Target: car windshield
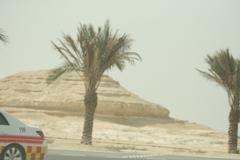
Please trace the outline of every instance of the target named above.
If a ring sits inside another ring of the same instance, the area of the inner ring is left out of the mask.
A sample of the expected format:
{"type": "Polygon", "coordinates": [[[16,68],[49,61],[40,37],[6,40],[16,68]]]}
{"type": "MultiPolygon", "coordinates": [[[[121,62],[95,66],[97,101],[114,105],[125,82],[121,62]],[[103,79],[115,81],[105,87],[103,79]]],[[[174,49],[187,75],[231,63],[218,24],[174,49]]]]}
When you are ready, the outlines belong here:
{"type": "Polygon", "coordinates": [[[13,124],[17,125],[15,124],[22,126],[26,126],[25,122],[24,124],[23,122],[12,115],[6,112],[3,112],[4,117],[5,117],[9,124],[9,125],[13,124]]]}
{"type": "Polygon", "coordinates": [[[0,125],[9,125],[8,121],[6,119],[2,114],[0,111],[0,125]]]}

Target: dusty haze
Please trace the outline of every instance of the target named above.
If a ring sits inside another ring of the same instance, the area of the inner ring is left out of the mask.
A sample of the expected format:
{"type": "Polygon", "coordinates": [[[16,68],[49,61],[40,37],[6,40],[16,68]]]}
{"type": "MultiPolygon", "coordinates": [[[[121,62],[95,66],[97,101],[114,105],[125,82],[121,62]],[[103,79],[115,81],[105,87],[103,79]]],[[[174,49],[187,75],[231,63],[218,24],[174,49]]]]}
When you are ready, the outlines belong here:
{"type": "Polygon", "coordinates": [[[64,0],[47,0],[37,1],[25,0],[27,1],[15,0],[11,1],[5,0],[1,0],[0,5],[0,11],[1,27],[10,38],[7,47],[0,43],[0,78],[17,72],[40,69],[47,69],[55,67],[59,65],[61,61],[51,46],[50,41],[61,37],[62,33],[75,33],[76,27],[79,23],[91,23],[95,25],[102,25],[106,19],[109,19],[113,28],[130,34],[134,40],[132,50],[140,53],[144,61],[133,67],[128,67],[125,71],[121,73],[115,70],[109,73],[113,77],[127,88],[148,100],[165,106],[170,110],[173,117],[202,123],[219,130],[226,131],[227,127],[227,117],[229,109],[225,92],[214,84],[207,81],[196,72],[195,68],[205,69],[206,65],[204,61],[205,54],[211,54],[218,49],[229,47],[232,54],[239,57],[240,49],[240,20],[240,1],[234,0],[200,0],[196,1],[188,0],[153,0],[149,1],[145,0],[121,0],[116,1],[108,0],[91,0],[87,1],[75,0],[70,1],[64,0]]]}

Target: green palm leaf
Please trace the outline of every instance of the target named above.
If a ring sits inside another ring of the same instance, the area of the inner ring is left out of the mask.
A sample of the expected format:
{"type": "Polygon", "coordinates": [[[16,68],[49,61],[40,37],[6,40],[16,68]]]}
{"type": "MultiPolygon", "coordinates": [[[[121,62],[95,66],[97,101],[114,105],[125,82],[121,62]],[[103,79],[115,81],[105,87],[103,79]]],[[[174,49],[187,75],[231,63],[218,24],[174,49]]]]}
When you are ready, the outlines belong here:
{"type": "MultiPolygon", "coordinates": [[[[52,42],[54,47],[65,61],[65,63],[61,69],[53,70],[52,74],[57,75],[62,75],[59,73],[64,73],[64,67],[69,66],[74,70],[81,71],[83,72],[87,79],[92,78],[97,79],[94,81],[98,82],[101,78],[102,74],[106,71],[111,69],[116,66],[121,71],[126,67],[126,63],[133,64],[137,61],[142,60],[138,53],[129,51],[132,41],[127,34],[118,35],[118,31],[112,33],[109,21],[107,21],[103,27],[104,28],[98,27],[97,31],[92,25],[81,25],[78,27],[78,31],[76,39],[69,35],[65,34],[63,36],[63,40],[59,39],[58,43],[52,42]]],[[[48,80],[55,80],[55,78],[48,78],[48,80]]],[[[50,77],[56,77],[52,76],[50,73],[50,77]]]]}
{"type": "Polygon", "coordinates": [[[8,41],[8,37],[4,34],[2,30],[0,28],[0,40],[5,43],[9,42],[8,41]]]}

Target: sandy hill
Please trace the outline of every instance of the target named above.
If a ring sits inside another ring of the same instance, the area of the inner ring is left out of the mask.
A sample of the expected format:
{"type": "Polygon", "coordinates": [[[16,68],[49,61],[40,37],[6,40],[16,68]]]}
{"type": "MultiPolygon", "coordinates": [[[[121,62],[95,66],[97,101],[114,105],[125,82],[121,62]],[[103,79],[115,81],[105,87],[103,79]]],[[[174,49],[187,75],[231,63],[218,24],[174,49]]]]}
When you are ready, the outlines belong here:
{"type": "MultiPolygon", "coordinates": [[[[52,110],[76,113],[83,113],[83,99],[85,91],[84,87],[83,78],[74,72],[64,74],[57,80],[50,84],[45,83],[48,76],[49,72],[48,70],[43,70],[41,71],[25,72],[16,74],[5,78],[0,80],[0,106],[15,107],[19,107],[41,109],[52,110]]],[[[98,102],[97,113],[106,115],[143,116],[151,117],[168,118],[169,116],[169,111],[165,108],[157,104],[151,103],[147,101],[142,99],[121,86],[118,81],[113,80],[110,76],[104,75],[101,80],[98,90],[99,101],[98,102]]]]}

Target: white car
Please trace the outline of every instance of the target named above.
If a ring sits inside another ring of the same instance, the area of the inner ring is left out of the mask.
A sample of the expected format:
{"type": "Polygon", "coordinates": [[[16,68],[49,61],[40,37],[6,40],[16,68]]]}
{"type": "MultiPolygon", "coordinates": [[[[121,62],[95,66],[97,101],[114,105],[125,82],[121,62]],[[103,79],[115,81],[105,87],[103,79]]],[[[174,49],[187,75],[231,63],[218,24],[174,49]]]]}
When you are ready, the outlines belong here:
{"type": "Polygon", "coordinates": [[[39,129],[31,127],[28,126],[6,112],[4,111],[0,111],[0,160],[44,160],[47,152],[47,141],[44,136],[43,132],[39,129]]]}

